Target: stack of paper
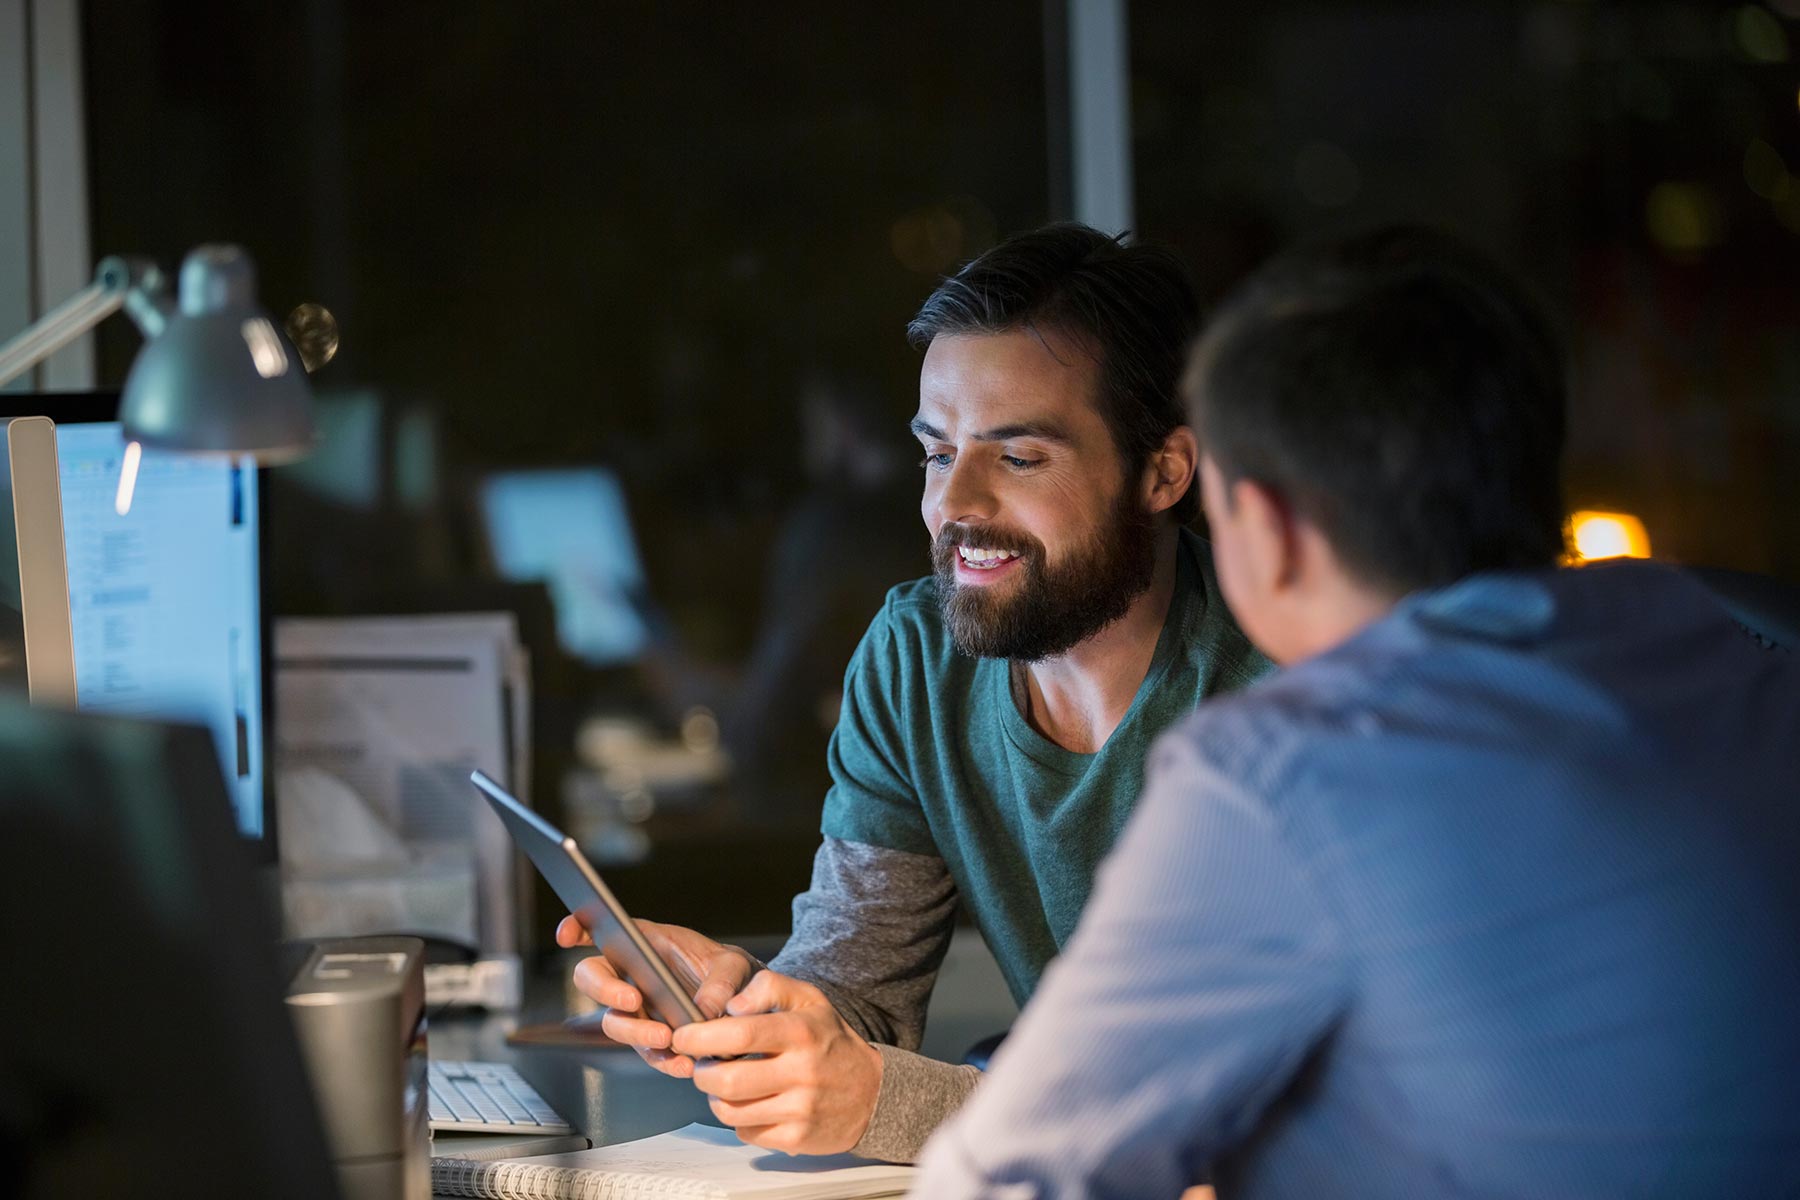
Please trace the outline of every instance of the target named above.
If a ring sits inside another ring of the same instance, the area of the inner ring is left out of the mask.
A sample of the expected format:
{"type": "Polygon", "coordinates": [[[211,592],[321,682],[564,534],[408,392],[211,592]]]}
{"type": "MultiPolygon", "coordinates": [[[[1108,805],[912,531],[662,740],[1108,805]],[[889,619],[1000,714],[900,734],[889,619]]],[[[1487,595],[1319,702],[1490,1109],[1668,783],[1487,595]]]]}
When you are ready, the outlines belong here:
{"type": "Polygon", "coordinates": [[[282,619],[275,629],[277,802],[288,933],[301,937],[401,931],[433,934],[472,943],[484,957],[516,954],[519,913],[513,850],[504,829],[466,782],[472,768],[491,774],[529,803],[529,663],[511,614],[282,619]]]}

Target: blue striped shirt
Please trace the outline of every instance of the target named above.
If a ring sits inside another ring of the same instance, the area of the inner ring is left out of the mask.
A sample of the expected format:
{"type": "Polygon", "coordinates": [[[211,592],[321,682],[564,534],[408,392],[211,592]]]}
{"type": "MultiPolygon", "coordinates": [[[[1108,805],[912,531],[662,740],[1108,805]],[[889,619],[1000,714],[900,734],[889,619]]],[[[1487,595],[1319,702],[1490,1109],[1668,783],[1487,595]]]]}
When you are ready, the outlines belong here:
{"type": "Polygon", "coordinates": [[[1145,797],[1101,875],[1092,903],[973,1100],[927,1147],[916,1195],[1169,1197],[1211,1173],[1223,1197],[1800,1196],[1800,662],[1747,638],[1699,586],[1667,567],[1624,563],[1566,571],[1483,575],[1413,598],[1342,645],[1237,695],[1216,698],[1156,745],[1145,797]]]}

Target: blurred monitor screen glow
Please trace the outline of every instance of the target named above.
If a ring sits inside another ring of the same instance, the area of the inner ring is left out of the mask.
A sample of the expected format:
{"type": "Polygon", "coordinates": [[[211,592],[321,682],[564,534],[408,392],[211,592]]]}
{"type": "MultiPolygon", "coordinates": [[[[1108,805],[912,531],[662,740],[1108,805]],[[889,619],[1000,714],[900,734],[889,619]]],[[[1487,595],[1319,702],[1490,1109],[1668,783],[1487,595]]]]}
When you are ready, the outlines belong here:
{"type": "Polygon", "coordinates": [[[595,666],[619,665],[639,657],[650,637],[640,602],[645,579],[620,484],[613,472],[602,468],[505,472],[487,476],[481,488],[482,513],[496,569],[508,581],[547,583],[555,607],[559,641],[567,652],[595,666]]]}

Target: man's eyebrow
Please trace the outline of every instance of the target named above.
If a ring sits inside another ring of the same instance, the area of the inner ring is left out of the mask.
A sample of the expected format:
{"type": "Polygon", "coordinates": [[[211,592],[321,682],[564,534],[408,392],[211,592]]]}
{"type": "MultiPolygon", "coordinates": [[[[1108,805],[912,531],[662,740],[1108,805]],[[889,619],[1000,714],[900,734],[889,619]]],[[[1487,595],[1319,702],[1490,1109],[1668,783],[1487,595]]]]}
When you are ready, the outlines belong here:
{"type": "Polygon", "coordinates": [[[1006,441],[1018,438],[1031,438],[1068,444],[1072,444],[1074,439],[1059,425],[1048,422],[1019,422],[972,434],[974,440],[984,442],[1006,441]]]}
{"type": "MultiPolygon", "coordinates": [[[[1072,444],[1074,440],[1061,426],[1050,422],[1019,422],[972,434],[972,440],[983,442],[997,442],[1020,438],[1031,438],[1068,444],[1072,444]]],[[[909,426],[914,435],[943,441],[947,435],[921,418],[914,418],[909,426]]]]}

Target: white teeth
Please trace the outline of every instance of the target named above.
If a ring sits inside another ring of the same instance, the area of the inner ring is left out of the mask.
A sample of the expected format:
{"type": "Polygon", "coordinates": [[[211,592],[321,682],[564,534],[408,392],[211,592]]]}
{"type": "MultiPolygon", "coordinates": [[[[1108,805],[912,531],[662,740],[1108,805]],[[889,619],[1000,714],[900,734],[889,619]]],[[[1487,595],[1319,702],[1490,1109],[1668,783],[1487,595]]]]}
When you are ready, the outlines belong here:
{"type": "Polygon", "coordinates": [[[987,549],[959,545],[958,552],[964,563],[997,565],[1003,561],[1017,557],[1016,553],[1010,551],[987,549]]]}

